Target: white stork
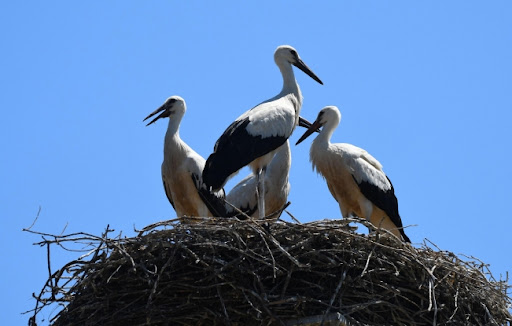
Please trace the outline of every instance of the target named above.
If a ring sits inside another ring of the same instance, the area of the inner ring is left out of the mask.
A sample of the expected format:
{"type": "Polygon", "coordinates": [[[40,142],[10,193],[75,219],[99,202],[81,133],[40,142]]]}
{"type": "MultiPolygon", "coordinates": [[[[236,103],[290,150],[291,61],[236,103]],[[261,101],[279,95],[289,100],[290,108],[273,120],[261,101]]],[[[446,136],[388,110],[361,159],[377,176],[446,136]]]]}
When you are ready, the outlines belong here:
{"type": "Polygon", "coordinates": [[[338,203],[343,217],[347,217],[352,214],[365,218],[374,225],[388,230],[406,242],[411,242],[404,230],[398,210],[398,203],[394,191],[393,185],[382,169],[382,165],[365,150],[347,143],[331,143],[330,140],[334,130],[340,124],[341,114],[336,106],[327,106],[320,111],[316,120],[312,125],[296,143],[299,144],[318,128],[323,127],[319,134],[312,143],[310,150],[310,159],[314,169],[324,177],[331,193],[338,203]]]}
{"type": "MultiPolygon", "coordinates": [[[[265,184],[265,217],[283,208],[286,203],[290,189],[289,178],[289,172],[291,165],[291,153],[288,139],[284,144],[280,146],[272,160],[268,165],[264,180],[265,184]]],[[[229,203],[226,208],[228,216],[237,215],[236,211],[231,204],[251,217],[255,217],[259,216],[258,205],[258,200],[256,192],[257,182],[257,176],[251,173],[237,184],[226,196],[226,201],[229,203]]]]}
{"type": "Polygon", "coordinates": [[[186,105],[184,99],[178,96],[171,96],[166,100],[164,104],[145,118],[144,121],[158,113],[161,112],[158,116],[148,123],[147,127],[159,119],[169,117],[169,122],[164,142],[164,157],[161,169],[163,183],[166,196],[176,212],[178,217],[191,216],[200,217],[225,216],[223,196],[225,191],[222,188],[215,192],[203,192],[199,196],[199,189],[205,185],[202,185],[201,174],[205,164],[205,160],[191,148],[180,138],[179,129],[181,121],[186,111],[186,105]],[[203,200],[204,194],[208,195],[208,200],[203,200]]]}
{"type": "Polygon", "coordinates": [[[216,142],[213,153],[208,157],[202,176],[205,184],[215,190],[221,189],[230,177],[239,171],[242,167],[249,165],[257,177],[257,189],[258,197],[259,217],[263,218],[266,211],[264,207],[264,176],[266,167],[272,159],[277,149],[289,138],[299,121],[299,116],[302,103],[302,95],[294,75],[292,65],[297,67],[319,83],[324,84],[300,58],[296,50],[290,46],[279,46],[274,53],[274,59],[282,74],[283,80],[283,86],[281,92],[276,96],[256,106],[239,117],[230,125],[216,142]]]}

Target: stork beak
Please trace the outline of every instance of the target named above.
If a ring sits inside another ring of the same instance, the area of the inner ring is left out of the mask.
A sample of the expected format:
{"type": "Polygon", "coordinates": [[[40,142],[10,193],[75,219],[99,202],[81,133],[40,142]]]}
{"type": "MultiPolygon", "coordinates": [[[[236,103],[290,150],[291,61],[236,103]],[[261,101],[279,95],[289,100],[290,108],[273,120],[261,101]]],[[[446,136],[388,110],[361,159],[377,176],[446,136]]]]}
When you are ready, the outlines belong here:
{"type": "Polygon", "coordinates": [[[316,120],[306,131],[300,138],[296,143],[297,146],[300,143],[312,134],[313,132],[318,131],[321,126],[321,124],[319,120],[316,120]]]}
{"type": "Polygon", "coordinates": [[[323,83],[313,72],[301,59],[297,57],[296,60],[298,60],[294,63],[292,64],[294,65],[305,73],[313,79],[322,85],[323,85],[323,83]]]}
{"type": "MultiPolygon", "coordinates": [[[[312,125],[313,124],[304,118],[300,116],[299,117],[299,126],[307,129],[311,127],[312,125]]],[[[320,132],[320,130],[319,128],[314,131],[316,132],[320,132]]]]}
{"type": "Polygon", "coordinates": [[[162,111],[164,111],[145,126],[148,126],[155,122],[156,121],[161,118],[168,117],[170,116],[170,111],[165,109],[167,108],[165,104],[164,104],[157,109],[146,117],[143,121],[145,121],[151,117],[162,111]]]}

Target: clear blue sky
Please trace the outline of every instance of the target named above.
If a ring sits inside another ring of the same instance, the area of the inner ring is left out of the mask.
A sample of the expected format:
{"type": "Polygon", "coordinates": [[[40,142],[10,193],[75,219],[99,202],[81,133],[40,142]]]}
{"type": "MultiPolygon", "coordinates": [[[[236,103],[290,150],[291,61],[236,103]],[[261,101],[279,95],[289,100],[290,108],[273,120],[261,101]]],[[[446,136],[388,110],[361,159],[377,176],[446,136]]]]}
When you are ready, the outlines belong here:
{"type": "MultiPolygon", "coordinates": [[[[131,237],[134,228],[176,216],[162,189],[160,174],[163,141],[167,120],[145,128],[142,119],[172,95],[181,95],[189,107],[181,126],[181,137],[202,156],[207,158],[221,132],[243,112],[280,91],[282,79],[273,61],[273,51],[281,44],[292,45],[324,83],[323,87],[296,69],[296,77],[304,95],[302,115],[312,121],[324,105],[338,105],[344,118],[333,136],[333,142],[348,142],[366,149],[382,163],[396,190],[402,219],[413,242],[421,243],[426,237],[444,250],[476,257],[489,264],[496,277],[512,271],[511,155],[512,125],[512,3],[508,1],[463,1],[400,1],[256,1],[250,2],[147,1],[103,1],[3,2],[0,7],[2,111],[0,189],[2,287],[5,325],[24,325],[29,316],[19,314],[34,307],[32,292],[38,292],[47,278],[46,249],[31,245],[41,238],[20,231],[31,224],[41,206],[35,230],[59,234],[67,224],[66,233],[82,231],[100,235],[107,224],[131,237]]],[[[312,172],[309,156],[310,139],[293,149],[289,211],[303,222],[342,216],[321,177],[312,172]]],[[[70,255],[54,251],[53,270],[70,260],[70,255]]],[[[304,130],[297,130],[290,139],[295,142],[304,130]]],[[[52,317],[50,310],[39,317],[52,317]]]]}

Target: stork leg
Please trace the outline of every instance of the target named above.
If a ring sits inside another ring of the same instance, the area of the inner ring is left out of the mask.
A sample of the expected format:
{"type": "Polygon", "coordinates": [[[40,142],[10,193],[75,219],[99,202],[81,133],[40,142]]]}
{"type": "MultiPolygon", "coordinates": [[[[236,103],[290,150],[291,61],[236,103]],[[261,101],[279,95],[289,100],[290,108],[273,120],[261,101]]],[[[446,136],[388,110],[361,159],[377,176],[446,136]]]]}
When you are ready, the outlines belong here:
{"type": "Polygon", "coordinates": [[[262,219],[265,217],[265,199],[264,201],[265,193],[265,184],[264,180],[266,169],[266,167],[264,167],[258,171],[257,180],[257,190],[258,202],[259,218],[262,219]]]}

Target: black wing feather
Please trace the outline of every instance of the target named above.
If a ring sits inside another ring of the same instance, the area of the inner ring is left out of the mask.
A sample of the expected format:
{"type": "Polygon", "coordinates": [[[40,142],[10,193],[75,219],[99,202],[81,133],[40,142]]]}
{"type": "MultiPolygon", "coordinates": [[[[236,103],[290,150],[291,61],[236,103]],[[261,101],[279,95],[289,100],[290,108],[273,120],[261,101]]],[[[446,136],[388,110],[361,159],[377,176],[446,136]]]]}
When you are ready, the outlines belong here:
{"type": "Polygon", "coordinates": [[[175,209],[175,205],[174,205],[172,197],[168,192],[165,181],[163,181],[163,185],[165,193],[167,197],[173,208],[174,209],[175,209]]]}
{"type": "Polygon", "coordinates": [[[214,189],[220,189],[225,183],[227,178],[232,174],[250,163],[255,159],[266,154],[282,145],[288,138],[284,136],[272,136],[264,138],[260,136],[255,136],[248,133],[246,128],[250,122],[249,118],[245,118],[234,122],[229,126],[216,143],[215,150],[207,159],[202,175],[204,183],[214,189]]]}
{"type": "Polygon", "coordinates": [[[384,211],[399,230],[401,234],[406,242],[410,242],[410,240],[403,230],[403,225],[398,210],[398,202],[394,192],[394,188],[389,178],[386,175],[386,177],[392,187],[388,191],[384,190],[371,183],[364,181],[359,182],[354,178],[355,182],[357,183],[362,194],[376,206],[384,211]]]}
{"type": "Polygon", "coordinates": [[[228,212],[227,217],[235,217],[241,220],[244,220],[248,217],[246,216],[251,216],[257,210],[258,206],[256,205],[252,207],[249,206],[249,204],[245,207],[239,207],[239,210],[244,214],[240,213],[234,209],[229,213],[228,212]]]}

